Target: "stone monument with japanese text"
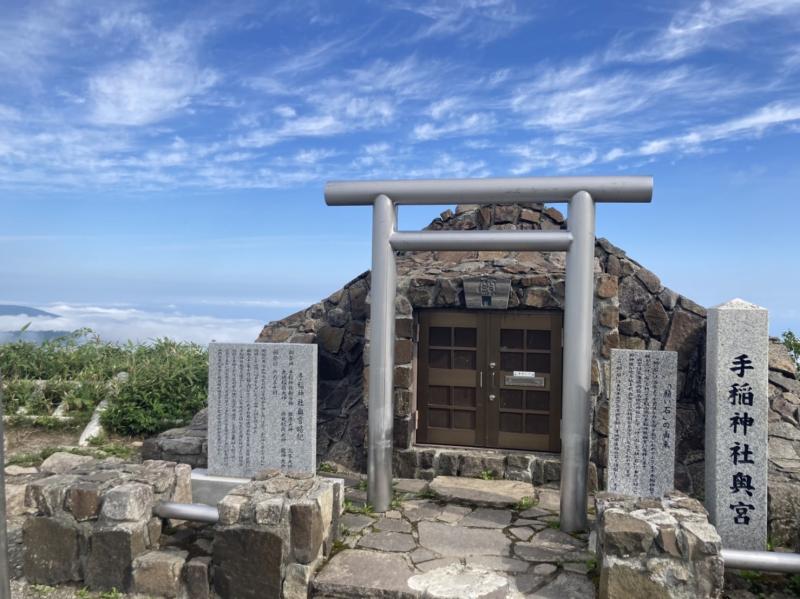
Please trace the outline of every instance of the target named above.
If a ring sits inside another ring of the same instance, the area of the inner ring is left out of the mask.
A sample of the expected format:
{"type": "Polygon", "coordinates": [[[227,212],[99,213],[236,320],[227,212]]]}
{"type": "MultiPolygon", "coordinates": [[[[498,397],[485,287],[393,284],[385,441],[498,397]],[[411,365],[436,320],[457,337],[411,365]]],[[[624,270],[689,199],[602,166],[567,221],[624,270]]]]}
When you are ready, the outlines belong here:
{"type": "Polygon", "coordinates": [[[266,469],[312,473],[316,472],[316,428],[317,346],[313,344],[269,343],[210,343],[209,348],[208,470],[211,475],[234,477],[250,477],[266,469]]]}
{"type": "Polygon", "coordinates": [[[671,351],[624,350],[614,348],[611,352],[611,385],[609,405],[608,491],[643,497],[660,497],[674,489],[675,426],[677,379],[677,353],[671,351]]]}
{"type": "Polygon", "coordinates": [[[768,311],[738,298],[708,310],[706,361],[705,468],[705,505],[727,549],[765,550],[767,541],[767,522],[768,420],[769,408],[768,383],[768,311]]]}

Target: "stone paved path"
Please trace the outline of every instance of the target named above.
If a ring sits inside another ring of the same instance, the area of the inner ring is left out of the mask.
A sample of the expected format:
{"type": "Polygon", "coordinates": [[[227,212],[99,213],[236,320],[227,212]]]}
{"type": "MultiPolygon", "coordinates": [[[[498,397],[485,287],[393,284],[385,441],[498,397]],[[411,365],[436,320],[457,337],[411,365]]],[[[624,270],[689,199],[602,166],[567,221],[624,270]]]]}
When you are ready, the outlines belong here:
{"type": "MultiPolygon", "coordinates": [[[[594,557],[587,549],[587,535],[568,535],[558,530],[558,491],[550,489],[539,490],[541,502],[532,506],[522,493],[533,494],[530,484],[507,485],[510,481],[487,481],[465,478],[464,493],[458,491],[458,480],[434,480],[430,486],[422,481],[396,481],[397,500],[395,509],[383,514],[349,512],[343,516],[343,547],[325,564],[316,577],[312,596],[317,598],[354,597],[442,598],[451,597],[460,599],[533,597],[561,599],[583,599],[595,597],[595,586],[589,576],[594,557]],[[431,489],[447,489],[447,501],[431,489]]],[[[357,505],[364,500],[364,492],[351,487],[347,495],[357,505]]]]}

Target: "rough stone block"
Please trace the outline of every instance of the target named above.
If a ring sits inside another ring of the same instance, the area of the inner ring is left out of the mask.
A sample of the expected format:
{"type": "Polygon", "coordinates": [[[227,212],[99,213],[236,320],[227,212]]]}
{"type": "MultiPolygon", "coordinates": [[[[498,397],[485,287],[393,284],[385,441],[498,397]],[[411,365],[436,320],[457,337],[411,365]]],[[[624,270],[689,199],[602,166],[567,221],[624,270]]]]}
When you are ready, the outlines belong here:
{"type": "Polygon", "coordinates": [[[646,521],[617,510],[607,510],[604,515],[602,537],[601,541],[609,554],[625,557],[630,555],[647,554],[658,532],[655,526],[646,521]]]}
{"type": "Polygon", "coordinates": [[[65,507],[73,516],[76,520],[81,521],[93,519],[97,517],[100,511],[102,501],[100,487],[96,483],[82,482],[71,486],[67,489],[66,494],[65,507]]]}
{"type": "Polygon", "coordinates": [[[80,527],[71,520],[48,517],[32,517],[27,520],[23,527],[24,557],[24,573],[30,583],[49,585],[81,580],[82,572],[80,556],[84,538],[80,527]]]}
{"type": "Polygon", "coordinates": [[[210,557],[195,557],[187,562],[184,567],[184,577],[187,595],[191,599],[210,599],[210,589],[209,578],[211,559],[210,557]]]}
{"type": "Polygon", "coordinates": [[[239,599],[262,599],[266,597],[280,597],[282,587],[281,566],[284,557],[281,538],[261,528],[242,526],[236,526],[217,530],[213,548],[213,582],[215,591],[223,597],[235,597],[239,599]],[[241,559],[245,554],[248,559],[241,559]]]}
{"type": "Polygon", "coordinates": [[[170,598],[175,598],[181,595],[183,587],[183,568],[189,552],[176,550],[162,550],[160,551],[149,551],[135,558],[132,565],[132,588],[134,592],[170,598]]]}
{"type": "Polygon", "coordinates": [[[149,519],[154,503],[154,494],[151,486],[141,483],[127,483],[110,489],[104,496],[101,513],[107,520],[136,522],[144,518],[149,519]]]}
{"type": "Polygon", "coordinates": [[[94,458],[90,456],[79,455],[67,452],[56,452],[43,461],[40,467],[40,471],[47,473],[60,474],[68,472],[74,468],[96,462],[94,458]]]}
{"type": "Polygon", "coordinates": [[[86,565],[85,582],[90,589],[95,590],[128,589],[131,578],[131,567],[133,560],[147,549],[147,523],[132,523],[126,522],[110,526],[97,527],[93,530],[89,545],[89,550],[86,565]]]}
{"type": "Polygon", "coordinates": [[[317,558],[323,539],[323,525],[320,507],[316,502],[312,503],[296,503],[291,506],[291,540],[292,554],[295,560],[302,564],[308,564],[317,558]]]}

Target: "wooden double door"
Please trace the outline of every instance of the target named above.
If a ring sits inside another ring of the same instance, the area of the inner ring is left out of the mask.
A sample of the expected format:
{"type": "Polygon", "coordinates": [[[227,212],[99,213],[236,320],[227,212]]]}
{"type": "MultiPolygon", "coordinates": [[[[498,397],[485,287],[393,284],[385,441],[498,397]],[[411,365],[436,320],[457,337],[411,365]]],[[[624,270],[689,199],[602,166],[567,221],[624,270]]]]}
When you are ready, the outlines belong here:
{"type": "Polygon", "coordinates": [[[559,452],[560,443],[562,344],[562,316],[560,312],[540,312],[532,313],[481,311],[430,311],[420,312],[417,400],[419,413],[417,441],[422,443],[559,452]]]}

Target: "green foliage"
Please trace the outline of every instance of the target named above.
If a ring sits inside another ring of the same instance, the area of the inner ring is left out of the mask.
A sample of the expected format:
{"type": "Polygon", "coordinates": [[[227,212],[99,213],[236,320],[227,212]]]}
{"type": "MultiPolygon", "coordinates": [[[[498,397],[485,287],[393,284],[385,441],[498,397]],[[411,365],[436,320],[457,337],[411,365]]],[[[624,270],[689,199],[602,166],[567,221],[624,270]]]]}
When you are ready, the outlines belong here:
{"type": "Polygon", "coordinates": [[[133,448],[119,443],[106,443],[101,445],[89,448],[49,446],[37,452],[17,453],[7,461],[7,465],[15,465],[27,467],[34,466],[39,466],[42,462],[55,453],[60,452],[65,452],[77,455],[88,456],[100,459],[111,457],[118,457],[127,460],[131,459],[137,451],[133,448]]]}
{"type": "Polygon", "coordinates": [[[334,473],[337,471],[335,467],[331,463],[327,462],[323,462],[318,466],[318,471],[324,473],[334,473]]]}
{"type": "Polygon", "coordinates": [[[787,588],[791,593],[797,597],[800,597],[800,574],[795,574],[790,577],[788,583],[787,588]]]}
{"type": "Polygon", "coordinates": [[[483,470],[479,473],[478,478],[485,480],[493,480],[496,478],[494,472],[491,470],[483,470]]]}
{"type": "Polygon", "coordinates": [[[37,597],[46,597],[52,594],[55,590],[55,588],[51,586],[40,584],[33,584],[30,588],[37,597]]]}
{"type": "Polygon", "coordinates": [[[794,360],[798,371],[800,374],[800,339],[791,331],[785,331],[782,335],[782,341],[788,350],[791,356],[794,360]]]}
{"type": "Polygon", "coordinates": [[[360,479],[356,486],[357,490],[362,491],[367,491],[367,489],[368,483],[366,479],[360,479]]]}
{"type": "Polygon", "coordinates": [[[560,528],[560,521],[549,521],[551,522],[547,522],[547,526],[552,529],[556,529],[556,530],[560,528]]]}
{"type": "Polygon", "coordinates": [[[516,510],[520,511],[524,511],[533,507],[538,503],[531,497],[525,496],[518,502],[516,506],[516,510]]]}
{"type": "Polygon", "coordinates": [[[187,421],[207,403],[208,361],[206,349],[196,344],[187,344],[161,339],[150,345],[136,346],[127,365],[128,379],[123,383],[101,418],[103,425],[110,430],[123,434],[139,435],[156,433],[187,421]]]}
{"type": "Polygon", "coordinates": [[[101,592],[98,596],[98,599],[124,599],[124,594],[115,588],[111,588],[113,589],[110,591],[101,592]]]}
{"type": "Polygon", "coordinates": [[[363,506],[358,506],[354,504],[351,500],[345,499],[344,503],[344,507],[345,511],[350,513],[359,514],[370,515],[374,513],[374,509],[372,505],[368,504],[368,503],[363,506]]]}
{"type": "Polygon", "coordinates": [[[13,423],[57,428],[64,425],[62,420],[46,420],[57,406],[63,404],[70,415],[85,423],[99,402],[109,398],[109,406],[102,418],[103,425],[112,432],[129,435],[153,434],[188,421],[206,403],[208,358],[205,348],[198,345],[161,339],[143,345],[110,343],[102,341],[88,329],[80,329],[68,335],[39,344],[22,341],[0,345],[0,371],[5,379],[3,385],[5,410],[8,415],[20,415],[13,423]],[[21,416],[25,414],[38,416],[33,422],[21,416]],[[129,376],[119,379],[114,377],[123,372],[129,376]]]}

